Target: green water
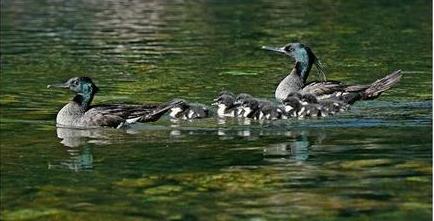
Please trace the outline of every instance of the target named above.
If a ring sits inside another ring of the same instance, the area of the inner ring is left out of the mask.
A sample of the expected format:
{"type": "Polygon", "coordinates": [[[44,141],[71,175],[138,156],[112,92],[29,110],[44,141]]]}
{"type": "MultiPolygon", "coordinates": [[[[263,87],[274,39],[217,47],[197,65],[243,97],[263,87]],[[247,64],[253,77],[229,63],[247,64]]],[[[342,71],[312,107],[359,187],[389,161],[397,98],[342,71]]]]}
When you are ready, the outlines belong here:
{"type": "Polygon", "coordinates": [[[1,220],[372,220],[430,220],[432,216],[432,65],[432,2],[407,0],[395,1],[270,1],[266,0],[242,1],[41,1],[5,0],[1,3],[1,78],[0,82],[1,140],[1,220]],[[87,75],[93,78],[101,90],[94,103],[121,102],[163,102],[173,98],[182,98],[206,104],[222,89],[250,93],[259,97],[272,98],[275,86],[292,65],[289,59],[259,50],[261,45],[279,46],[295,40],[308,44],[326,66],[328,79],[339,80],[349,83],[368,83],[396,69],[402,69],[404,73],[401,83],[375,101],[359,102],[346,114],[319,120],[286,120],[264,123],[212,118],[187,122],[172,122],[166,117],[155,123],[137,125],[127,130],[104,129],[92,130],[55,129],[55,113],[73,96],[69,92],[50,90],[45,85],[62,81],[73,76],[87,75]]]}

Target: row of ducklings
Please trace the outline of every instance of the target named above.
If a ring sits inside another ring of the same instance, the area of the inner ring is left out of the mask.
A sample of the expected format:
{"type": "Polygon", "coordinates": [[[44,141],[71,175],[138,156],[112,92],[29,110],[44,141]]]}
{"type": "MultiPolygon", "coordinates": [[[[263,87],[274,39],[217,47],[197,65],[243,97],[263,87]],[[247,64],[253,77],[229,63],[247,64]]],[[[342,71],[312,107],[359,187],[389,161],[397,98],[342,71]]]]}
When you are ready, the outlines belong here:
{"type": "MultiPolygon", "coordinates": [[[[348,110],[351,106],[348,104],[337,100],[329,99],[317,99],[317,97],[311,94],[304,94],[296,93],[290,94],[280,103],[276,103],[266,100],[256,98],[247,93],[243,93],[236,95],[234,93],[227,91],[221,91],[214,100],[213,106],[217,106],[217,115],[220,117],[231,117],[248,118],[262,120],[272,120],[293,118],[297,118],[301,119],[306,118],[315,118],[324,117],[348,110]]],[[[170,110],[169,117],[176,119],[186,119],[205,118],[210,116],[210,111],[206,106],[199,104],[190,104],[186,102],[181,103],[170,110]]]]}

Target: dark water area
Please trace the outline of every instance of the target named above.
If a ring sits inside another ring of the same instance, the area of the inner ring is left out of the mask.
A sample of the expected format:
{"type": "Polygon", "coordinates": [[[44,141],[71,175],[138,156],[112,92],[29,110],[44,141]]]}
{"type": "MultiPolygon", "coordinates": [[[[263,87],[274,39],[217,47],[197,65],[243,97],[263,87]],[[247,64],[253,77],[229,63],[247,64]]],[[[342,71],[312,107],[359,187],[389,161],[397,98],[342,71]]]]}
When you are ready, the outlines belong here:
{"type": "Polygon", "coordinates": [[[3,0],[1,4],[1,77],[0,81],[1,147],[1,220],[373,220],[432,220],[432,1],[393,1],[270,1],[266,0],[240,1],[43,1],[3,0]],[[400,83],[376,100],[358,102],[347,113],[322,119],[282,120],[267,122],[212,118],[200,120],[171,122],[167,116],[155,123],[136,125],[128,129],[100,129],[84,130],[55,128],[56,113],[72,96],[70,92],[47,89],[46,85],[82,75],[91,76],[101,90],[95,98],[94,103],[122,102],[127,103],[164,102],[173,98],[181,98],[208,105],[221,89],[250,93],[258,97],[272,99],[276,85],[292,67],[292,60],[259,49],[263,45],[277,46],[296,41],[308,44],[325,65],[328,79],[352,83],[369,83],[397,69],[402,69],[404,75],[400,83]]]}

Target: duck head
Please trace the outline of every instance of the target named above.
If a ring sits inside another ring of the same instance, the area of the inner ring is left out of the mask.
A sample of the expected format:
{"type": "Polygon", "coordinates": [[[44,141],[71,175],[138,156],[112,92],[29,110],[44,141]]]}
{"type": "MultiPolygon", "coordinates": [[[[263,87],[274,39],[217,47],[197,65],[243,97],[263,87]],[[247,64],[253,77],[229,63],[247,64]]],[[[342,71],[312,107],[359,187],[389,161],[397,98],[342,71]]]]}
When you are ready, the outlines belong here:
{"type": "Polygon", "coordinates": [[[289,96],[289,97],[282,101],[282,104],[283,102],[285,112],[290,113],[288,112],[296,113],[300,110],[302,105],[301,104],[300,100],[297,97],[293,96],[289,96]]]}
{"type": "Polygon", "coordinates": [[[246,100],[254,98],[253,97],[253,96],[249,94],[245,93],[241,93],[236,96],[234,104],[237,105],[242,105],[246,100]]]}
{"type": "Polygon", "coordinates": [[[310,48],[301,43],[288,43],[282,47],[278,48],[266,46],[262,46],[262,49],[271,51],[286,55],[294,59],[295,61],[300,63],[301,67],[301,74],[304,84],[309,76],[309,73],[313,64],[317,67],[320,77],[325,81],[326,79],[321,63],[315,55],[310,48]]]}
{"type": "Polygon", "coordinates": [[[68,89],[76,93],[76,95],[73,100],[81,105],[89,105],[91,102],[94,96],[99,90],[99,88],[92,82],[91,78],[87,77],[73,77],[63,83],[47,85],[47,88],[61,88],[68,89]]]}
{"type": "Polygon", "coordinates": [[[174,105],[170,110],[169,116],[173,118],[179,118],[183,112],[184,113],[188,108],[189,110],[190,106],[185,100],[180,99],[178,100],[174,100],[179,104],[174,105]]]}
{"type": "Polygon", "coordinates": [[[314,104],[318,103],[318,100],[315,95],[311,94],[303,94],[302,97],[302,101],[306,102],[310,104],[314,104]]]}
{"type": "Polygon", "coordinates": [[[230,92],[232,91],[222,90],[217,96],[217,98],[223,95],[227,95],[230,96],[235,97],[234,93],[230,92]]]}
{"type": "Polygon", "coordinates": [[[243,110],[243,117],[251,117],[253,113],[257,111],[259,107],[259,103],[256,99],[252,98],[248,98],[246,99],[245,99],[241,105],[241,106],[243,110]]]}
{"type": "Polygon", "coordinates": [[[234,106],[234,103],[235,101],[233,97],[229,95],[224,94],[218,97],[219,98],[214,99],[215,102],[210,105],[217,106],[226,108],[230,108],[234,106]]]}

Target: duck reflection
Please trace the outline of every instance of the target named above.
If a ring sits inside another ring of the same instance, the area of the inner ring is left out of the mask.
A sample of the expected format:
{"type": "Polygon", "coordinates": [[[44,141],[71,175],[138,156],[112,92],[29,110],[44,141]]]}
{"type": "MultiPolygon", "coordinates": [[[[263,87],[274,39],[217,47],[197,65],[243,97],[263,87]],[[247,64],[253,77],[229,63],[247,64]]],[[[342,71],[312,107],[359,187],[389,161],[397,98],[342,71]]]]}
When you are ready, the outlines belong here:
{"type": "Polygon", "coordinates": [[[287,142],[277,143],[271,144],[264,147],[263,154],[265,160],[267,161],[281,163],[290,161],[301,162],[305,161],[309,158],[311,149],[314,144],[318,145],[322,143],[326,136],[322,131],[315,131],[314,133],[310,133],[313,131],[305,130],[300,131],[296,130],[291,131],[287,131],[285,135],[291,139],[287,142]]]}
{"type": "Polygon", "coordinates": [[[98,143],[104,144],[109,143],[109,136],[105,134],[108,132],[106,128],[84,129],[68,128],[67,128],[57,127],[56,131],[57,133],[57,137],[61,139],[61,142],[64,146],[73,148],[82,146],[87,143],[98,143]]]}
{"type": "Polygon", "coordinates": [[[68,169],[74,171],[78,171],[89,170],[93,169],[93,158],[92,149],[88,146],[90,145],[85,145],[84,147],[79,149],[71,148],[66,149],[67,154],[68,152],[69,157],[65,159],[48,163],[48,169],[68,169]]]}
{"type": "Polygon", "coordinates": [[[307,140],[297,140],[293,142],[280,143],[276,144],[272,144],[268,146],[264,147],[264,151],[263,155],[266,160],[275,162],[278,161],[285,161],[289,159],[291,160],[300,161],[304,161],[308,159],[309,155],[309,148],[312,144],[307,140]]]}
{"type": "Polygon", "coordinates": [[[268,144],[263,147],[263,152],[264,160],[272,162],[285,162],[292,161],[301,162],[306,161],[309,157],[309,153],[310,149],[313,144],[321,144],[326,137],[326,135],[322,130],[312,129],[293,128],[289,129],[286,126],[282,127],[279,123],[275,124],[268,122],[259,122],[256,124],[250,121],[246,121],[238,120],[236,125],[232,125],[232,127],[223,126],[226,122],[224,118],[219,120],[219,125],[222,125],[217,130],[217,134],[222,140],[242,138],[249,140],[254,140],[261,139],[265,137],[278,137],[280,140],[283,136],[287,138],[284,142],[268,144]]]}
{"type": "Polygon", "coordinates": [[[69,156],[65,159],[59,160],[57,161],[49,162],[48,169],[58,169],[58,168],[71,170],[76,171],[90,170],[93,169],[93,156],[92,149],[89,143],[107,143],[108,141],[107,137],[105,133],[104,129],[77,129],[57,127],[56,131],[57,133],[57,137],[61,139],[60,143],[66,147],[66,152],[69,156]]]}

